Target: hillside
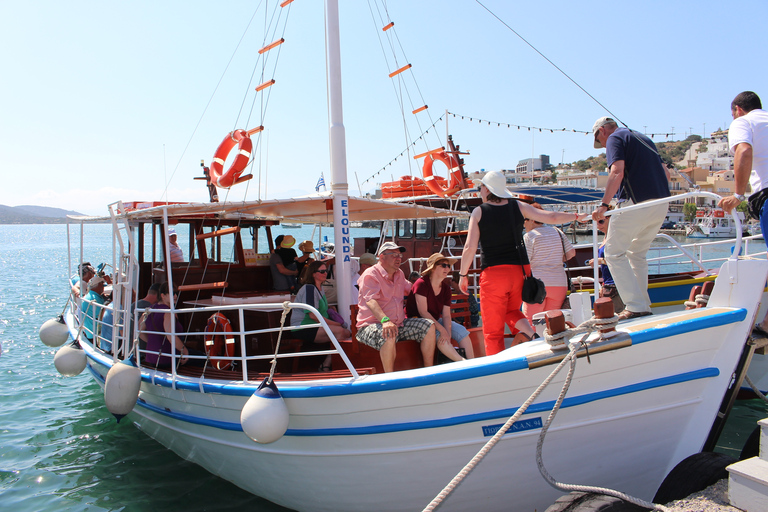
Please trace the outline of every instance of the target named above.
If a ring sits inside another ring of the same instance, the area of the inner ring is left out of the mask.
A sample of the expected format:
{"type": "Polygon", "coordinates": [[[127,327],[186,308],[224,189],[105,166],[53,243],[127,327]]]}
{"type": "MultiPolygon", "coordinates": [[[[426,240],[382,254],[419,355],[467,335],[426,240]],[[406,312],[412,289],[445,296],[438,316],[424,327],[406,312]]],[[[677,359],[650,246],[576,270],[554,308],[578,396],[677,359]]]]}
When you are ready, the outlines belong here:
{"type": "Polygon", "coordinates": [[[42,206],[25,205],[12,207],[4,205],[0,205],[0,224],[39,224],[66,223],[66,215],[83,215],[78,212],[74,211],[42,206]]]}

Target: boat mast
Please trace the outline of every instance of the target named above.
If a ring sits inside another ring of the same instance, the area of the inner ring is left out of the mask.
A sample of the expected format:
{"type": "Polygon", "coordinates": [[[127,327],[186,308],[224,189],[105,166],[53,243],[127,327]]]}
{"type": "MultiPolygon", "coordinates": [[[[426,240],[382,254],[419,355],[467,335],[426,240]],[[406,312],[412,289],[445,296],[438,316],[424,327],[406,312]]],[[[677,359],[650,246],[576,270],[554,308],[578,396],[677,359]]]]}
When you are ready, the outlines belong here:
{"type": "Polygon", "coordinates": [[[334,239],[336,259],[336,288],[339,313],[345,318],[350,314],[350,298],[351,276],[347,270],[351,259],[351,244],[348,194],[345,131],[343,120],[340,51],[338,0],[326,0],[326,44],[327,80],[329,108],[329,131],[331,186],[333,200],[334,239]]]}

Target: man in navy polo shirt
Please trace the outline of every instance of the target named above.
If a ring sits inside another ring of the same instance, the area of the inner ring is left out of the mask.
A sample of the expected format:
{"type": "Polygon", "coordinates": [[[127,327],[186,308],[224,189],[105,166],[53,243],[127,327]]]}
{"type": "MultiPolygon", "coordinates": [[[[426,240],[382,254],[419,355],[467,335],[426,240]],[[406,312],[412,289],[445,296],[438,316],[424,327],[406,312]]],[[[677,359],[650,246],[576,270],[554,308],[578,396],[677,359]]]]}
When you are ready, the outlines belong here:
{"type": "Polygon", "coordinates": [[[646,136],[635,131],[619,127],[612,118],[602,117],[595,122],[593,129],[595,148],[605,148],[607,161],[610,172],[602,203],[592,214],[593,219],[598,221],[604,218],[610,201],[616,196],[619,210],[612,216],[605,242],[605,260],[613,276],[618,293],[625,304],[625,310],[619,313],[619,319],[628,319],[651,314],[649,296],[647,291],[648,273],[646,254],[667,214],[669,204],[665,203],[650,207],[621,212],[621,208],[670,195],[668,184],[669,174],[659,155],[654,143],[646,136]]]}

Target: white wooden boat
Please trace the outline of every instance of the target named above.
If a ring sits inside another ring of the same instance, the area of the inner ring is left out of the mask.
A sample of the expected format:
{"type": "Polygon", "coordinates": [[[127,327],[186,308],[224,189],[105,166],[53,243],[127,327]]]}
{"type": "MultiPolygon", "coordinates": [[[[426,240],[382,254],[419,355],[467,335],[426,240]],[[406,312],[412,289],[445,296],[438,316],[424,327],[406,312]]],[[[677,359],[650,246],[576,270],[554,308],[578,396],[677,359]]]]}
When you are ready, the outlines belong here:
{"type": "MultiPolygon", "coordinates": [[[[347,197],[340,101],[337,2],[328,0],[327,11],[333,184],[330,194],[292,200],[197,204],[110,205],[108,219],[73,219],[82,229],[72,237],[87,242],[87,223],[109,220],[113,227],[114,302],[102,310],[112,309],[111,336],[104,340],[103,320],[89,333],[80,321],[82,297],[73,298],[66,315],[66,336],[80,345],[62,347],[56,357],[57,369],[68,375],[86,367],[108,396],[119,395],[118,404],[109,399],[112,412],[124,411],[138,428],[177,454],[255,494],[292,509],[307,511],[411,510],[424,507],[537,388],[567,351],[544,340],[522,344],[496,355],[432,367],[412,367],[384,375],[371,369],[364,347],[334,339],[330,350],[296,353],[290,343],[277,344],[286,337],[280,320],[270,324],[269,315],[284,309],[306,308],[269,299],[267,269],[246,257],[243,235],[282,221],[308,223],[331,217],[338,228],[355,221],[389,218],[432,218],[452,214],[442,210],[347,197]],[[188,343],[203,346],[202,326],[210,315],[223,312],[232,322],[233,355],[216,355],[219,360],[234,362],[234,369],[188,368],[162,370],[142,364],[147,354],[131,341],[138,335],[139,311],[131,312],[132,295],[142,296],[150,282],[164,279],[181,286],[179,301],[170,311],[182,320],[188,343]],[[189,251],[185,263],[171,265],[167,233],[170,226],[189,229],[189,251]],[[305,370],[304,360],[334,353],[333,372],[305,370]],[[281,395],[266,398],[256,390],[265,378],[275,383],[281,395]],[[134,356],[138,367],[123,362],[134,356]]],[[[650,501],[666,474],[682,459],[715,442],[742,371],[752,355],[747,340],[768,272],[768,262],[731,259],[722,264],[708,307],[641,318],[621,324],[615,337],[594,332],[582,341],[589,345],[589,361],[582,357],[564,404],[548,434],[544,455],[548,471],[561,480],[612,487],[650,501]]],[[[538,433],[558,394],[563,377],[556,378],[482,462],[441,505],[441,510],[544,510],[561,492],[549,486],[539,474],[534,458],[538,433]]],[[[350,242],[341,228],[335,231],[337,279],[344,282],[350,242]]],[[[70,254],[70,266],[84,258],[84,245],[70,254]]],[[[339,290],[340,310],[345,311],[350,302],[342,285],[339,290]]],[[[259,254],[257,235],[249,241],[259,254]]]]}

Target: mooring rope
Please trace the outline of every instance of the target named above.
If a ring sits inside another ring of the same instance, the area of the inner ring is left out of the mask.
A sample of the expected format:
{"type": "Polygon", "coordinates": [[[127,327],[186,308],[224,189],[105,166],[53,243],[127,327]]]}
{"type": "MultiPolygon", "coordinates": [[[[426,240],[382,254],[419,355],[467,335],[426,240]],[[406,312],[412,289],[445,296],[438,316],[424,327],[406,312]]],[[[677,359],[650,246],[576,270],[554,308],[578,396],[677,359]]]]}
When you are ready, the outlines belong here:
{"type": "Polygon", "coordinates": [[[267,382],[268,385],[272,382],[276,367],[281,340],[284,329],[285,319],[286,321],[287,316],[291,310],[290,306],[291,302],[290,301],[286,301],[282,303],[283,311],[281,315],[280,324],[280,329],[278,332],[278,337],[276,345],[274,357],[271,361],[271,365],[270,372],[267,382]]]}
{"type": "MultiPolygon", "coordinates": [[[[567,392],[575,370],[577,358],[577,351],[581,348],[587,348],[589,344],[604,338],[603,332],[598,339],[591,342],[586,341],[587,336],[592,332],[618,322],[618,318],[615,314],[611,319],[597,319],[593,317],[574,328],[564,331],[572,335],[580,333],[584,335],[581,340],[569,342],[569,352],[557,366],[520,407],[481,449],[423,510],[423,512],[431,512],[445,500],[461,482],[482,460],[550,383],[566,364],[570,364],[569,371],[557,401],[542,430],[537,445],[537,463],[541,474],[550,485],[562,490],[568,489],[605,494],[620,498],[643,507],[664,512],[668,512],[668,509],[660,505],[646,502],[614,490],[597,487],[581,486],[560,483],[554,480],[546,471],[541,460],[541,450],[546,432],[554,418],[567,392]]],[[[564,337],[555,335],[551,339],[559,344],[564,337]]],[[[547,341],[551,340],[550,335],[546,335],[547,341]]]]}
{"type": "Polygon", "coordinates": [[[745,380],[758,397],[759,398],[765,402],[768,403],[768,399],[751,380],[746,374],[745,376],[745,380]]]}

